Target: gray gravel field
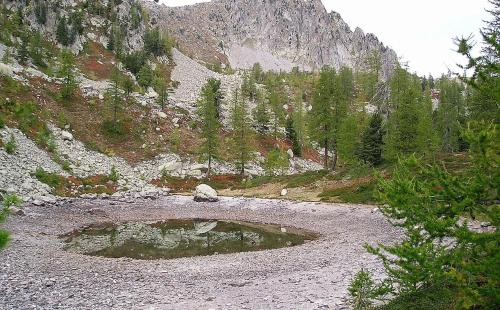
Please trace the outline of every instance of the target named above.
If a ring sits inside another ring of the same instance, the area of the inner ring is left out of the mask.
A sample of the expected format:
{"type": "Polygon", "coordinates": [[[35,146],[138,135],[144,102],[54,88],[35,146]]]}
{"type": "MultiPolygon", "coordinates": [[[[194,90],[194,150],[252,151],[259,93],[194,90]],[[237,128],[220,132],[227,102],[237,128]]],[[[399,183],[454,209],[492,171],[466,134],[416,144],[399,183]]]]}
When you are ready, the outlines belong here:
{"type": "Polygon", "coordinates": [[[383,277],[383,268],[380,262],[363,248],[363,243],[392,242],[399,236],[398,230],[390,225],[381,214],[366,206],[337,204],[307,203],[273,200],[234,198],[223,198],[218,203],[195,203],[191,197],[171,196],[153,200],[135,200],[127,202],[108,200],[77,200],[55,206],[25,206],[26,216],[11,216],[4,227],[12,232],[12,241],[7,249],[0,253],[0,309],[256,309],[345,309],[346,289],[353,275],[362,268],[372,271],[377,279],[383,277]],[[108,222],[163,220],[174,218],[200,218],[251,221],[278,224],[310,230],[322,235],[319,239],[300,246],[273,250],[177,259],[148,261],[94,257],[70,253],[63,250],[64,241],[58,236],[90,224],[108,222]]]}

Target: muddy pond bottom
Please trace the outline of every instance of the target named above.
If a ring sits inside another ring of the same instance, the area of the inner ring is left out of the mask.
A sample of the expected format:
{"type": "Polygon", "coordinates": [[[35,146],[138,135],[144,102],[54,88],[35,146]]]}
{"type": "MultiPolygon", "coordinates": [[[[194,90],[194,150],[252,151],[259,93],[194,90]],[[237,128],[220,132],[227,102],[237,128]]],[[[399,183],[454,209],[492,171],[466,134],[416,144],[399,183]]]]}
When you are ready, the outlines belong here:
{"type": "Polygon", "coordinates": [[[130,222],[115,224],[111,223],[94,225],[89,226],[62,236],[65,240],[64,250],[87,255],[114,258],[128,257],[129,258],[150,260],[157,259],[171,259],[176,258],[274,249],[299,245],[318,237],[314,234],[307,231],[276,225],[233,221],[185,219],[187,220],[170,220],[158,222],[130,222]]]}

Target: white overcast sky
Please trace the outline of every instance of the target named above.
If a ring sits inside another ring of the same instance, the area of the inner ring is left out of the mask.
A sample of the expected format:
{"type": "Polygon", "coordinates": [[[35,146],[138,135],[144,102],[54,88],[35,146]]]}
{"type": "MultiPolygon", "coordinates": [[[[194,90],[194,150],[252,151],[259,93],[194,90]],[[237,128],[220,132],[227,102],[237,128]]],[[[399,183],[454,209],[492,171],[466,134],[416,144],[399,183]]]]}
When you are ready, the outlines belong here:
{"type": "MultiPolygon", "coordinates": [[[[456,71],[456,62],[464,62],[455,52],[454,37],[474,34],[476,41],[480,41],[478,29],[483,26],[483,20],[490,18],[485,10],[488,6],[488,0],[422,0],[418,1],[402,0],[322,0],[328,11],[337,11],[353,30],[358,26],[366,32],[374,33],[382,42],[395,50],[404,62],[408,62],[411,70],[423,75],[431,74],[438,76],[450,70],[456,71]]],[[[178,6],[204,2],[209,0],[159,0],[165,4],[171,6],[178,6]]]]}

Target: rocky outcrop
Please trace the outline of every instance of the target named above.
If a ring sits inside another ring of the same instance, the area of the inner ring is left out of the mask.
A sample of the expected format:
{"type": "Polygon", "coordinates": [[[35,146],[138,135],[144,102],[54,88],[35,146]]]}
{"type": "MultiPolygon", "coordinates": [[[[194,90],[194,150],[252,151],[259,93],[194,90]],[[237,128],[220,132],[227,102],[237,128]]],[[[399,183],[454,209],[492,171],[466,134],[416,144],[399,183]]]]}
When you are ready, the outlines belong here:
{"type": "Polygon", "coordinates": [[[335,67],[348,66],[352,68],[363,68],[367,66],[367,57],[374,52],[379,54],[382,66],[381,75],[387,78],[397,60],[397,55],[393,50],[385,46],[372,34],[366,34],[359,28],[352,31],[337,12],[328,13],[320,0],[265,0],[261,1],[247,0],[218,0],[191,6],[172,8],[158,5],[151,1],[143,0],[143,4],[150,10],[151,21],[170,31],[176,38],[181,46],[187,53],[205,61],[225,63],[237,68],[247,68],[259,61],[265,69],[290,70],[295,66],[310,70],[320,68],[325,65],[330,65],[335,67]]]}

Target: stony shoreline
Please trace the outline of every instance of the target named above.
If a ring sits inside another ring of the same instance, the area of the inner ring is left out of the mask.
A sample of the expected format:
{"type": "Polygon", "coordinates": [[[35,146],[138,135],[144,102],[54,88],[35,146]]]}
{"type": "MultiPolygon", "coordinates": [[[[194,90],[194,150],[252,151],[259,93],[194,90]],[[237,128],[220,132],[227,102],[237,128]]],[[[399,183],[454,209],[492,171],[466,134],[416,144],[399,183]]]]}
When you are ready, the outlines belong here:
{"type": "Polygon", "coordinates": [[[191,196],[167,196],[155,200],[139,199],[121,200],[78,199],[53,205],[36,206],[28,205],[24,207],[25,216],[12,216],[4,226],[14,235],[10,247],[0,253],[0,285],[3,289],[0,304],[1,309],[125,309],[344,309],[346,289],[352,276],[362,267],[374,272],[376,278],[384,277],[381,262],[364,250],[363,243],[393,242],[400,234],[381,214],[361,205],[312,203],[243,198],[223,198],[217,203],[196,203],[191,196]],[[144,261],[129,259],[113,259],[85,256],[64,251],[60,235],[89,224],[107,222],[161,220],[171,218],[198,218],[252,221],[277,224],[311,230],[322,235],[318,240],[296,247],[265,251],[165,260],[144,261]]]}

